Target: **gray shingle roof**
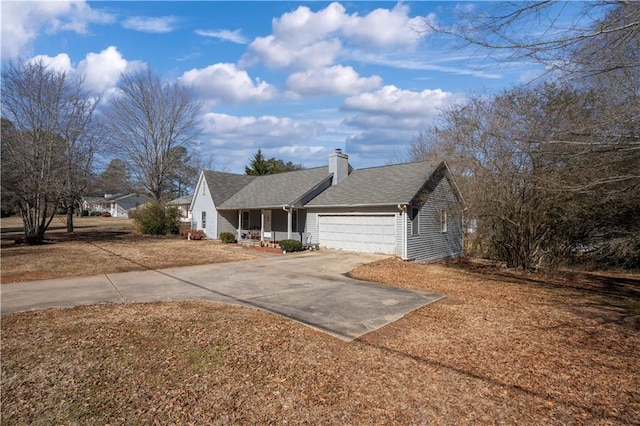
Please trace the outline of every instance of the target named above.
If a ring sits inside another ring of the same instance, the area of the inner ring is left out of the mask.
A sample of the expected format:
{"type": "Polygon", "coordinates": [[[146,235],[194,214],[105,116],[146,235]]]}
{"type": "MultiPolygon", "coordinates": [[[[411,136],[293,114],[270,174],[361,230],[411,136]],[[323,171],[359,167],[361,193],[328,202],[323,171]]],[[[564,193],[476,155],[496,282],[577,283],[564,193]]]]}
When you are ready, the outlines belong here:
{"type": "Polygon", "coordinates": [[[204,175],[214,202],[215,206],[219,206],[235,194],[254,180],[255,176],[250,176],[231,173],[212,171],[204,171],[204,175]]]}
{"type": "Polygon", "coordinates": [[[178,205],[191,204],[193,195],[187,195],[171,200],[168,204],[174,205],[178,205]]]}
{"type": "Polygon", "coordinates": [[[416,162],[355,170],[342,182],[327,189],[304,206],[309,207],[316,207],[325,206],[340,207],[375,205],[387,205],[406,204],[410,203],[440,164],[440,162],[416,162]]]}
{"type": "Polygon", "coordinates": [[[332,176],[326,167],[307,169],[257,177],[220,205],[219,209],[241,209],[274,208],[293,205],[300,202],[302,198],[332,176]]]}

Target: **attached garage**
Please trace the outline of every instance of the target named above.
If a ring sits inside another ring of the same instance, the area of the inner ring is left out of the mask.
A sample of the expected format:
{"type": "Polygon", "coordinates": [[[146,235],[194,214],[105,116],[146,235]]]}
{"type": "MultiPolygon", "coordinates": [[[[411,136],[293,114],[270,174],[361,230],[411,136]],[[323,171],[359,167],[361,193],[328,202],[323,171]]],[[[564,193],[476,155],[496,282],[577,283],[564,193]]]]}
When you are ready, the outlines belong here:
{"type": "Polygon", "coordinates": [[[396,237],[395,214],[345,215],[328,214],[318,216],[318,240],[321,246],[329,248],[371,253],[396,254],[396,237]]]}

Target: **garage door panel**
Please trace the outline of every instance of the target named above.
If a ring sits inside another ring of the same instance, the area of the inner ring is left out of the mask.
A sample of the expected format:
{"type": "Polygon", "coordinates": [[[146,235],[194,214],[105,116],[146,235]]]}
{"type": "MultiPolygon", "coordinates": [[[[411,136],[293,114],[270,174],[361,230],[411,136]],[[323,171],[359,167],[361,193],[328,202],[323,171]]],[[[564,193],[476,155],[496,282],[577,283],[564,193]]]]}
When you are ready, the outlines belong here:
{"type": "Polygon", "coordinates": [[[320,245],[330,248],[364,252],[394,254],[396,241],[395,236],[395,217],[391,215],[320,215],[318,223],[319,239],[320,245]]]}

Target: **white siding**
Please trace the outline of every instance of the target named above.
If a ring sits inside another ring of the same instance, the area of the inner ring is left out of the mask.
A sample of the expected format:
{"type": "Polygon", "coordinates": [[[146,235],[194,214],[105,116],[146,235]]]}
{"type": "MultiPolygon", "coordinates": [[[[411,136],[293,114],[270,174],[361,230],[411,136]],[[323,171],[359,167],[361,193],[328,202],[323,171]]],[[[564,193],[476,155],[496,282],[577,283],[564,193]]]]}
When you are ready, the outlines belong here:
{"type": "Polygon", "coordinates": [[[192,214],[192,220],[196,225],[196,229],[204,229],[205,232],[208,238],[218,238],[217,220],[218,218],[217,212],[203,174],[202,173],[194,194],[192,214]],[[206,211],[206,227],[202,227],[202,212],[206,211]]]}

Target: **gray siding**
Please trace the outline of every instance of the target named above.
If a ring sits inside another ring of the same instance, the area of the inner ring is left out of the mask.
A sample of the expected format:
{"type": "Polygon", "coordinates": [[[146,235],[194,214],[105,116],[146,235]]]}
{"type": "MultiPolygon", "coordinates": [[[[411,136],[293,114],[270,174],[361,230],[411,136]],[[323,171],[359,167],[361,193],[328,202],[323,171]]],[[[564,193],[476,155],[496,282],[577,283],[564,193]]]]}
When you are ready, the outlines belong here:
{"type": "Polygon", "coordinates": [[[463,250],[462,214],[461,209],[448,180],[444,177],[428,196],[426,201],[419,211],[419,234],[411,236],[411,221],[407,220],[407,257],[412,260],[423,262],[433,261],[462,256],[463,250]],[[441,232],[440,221],[440,212],[443,210],[447,212],[447,232],[441,232]]]}
{"type": "Polygon", "coordinates": [[[306,221],[304,228],[304,232],[311,235],[311,241],[318,244],[318,210],[309,209],[307,210],[306,221]]]}

